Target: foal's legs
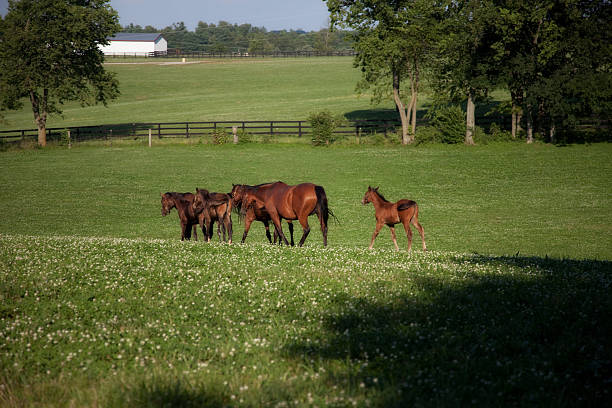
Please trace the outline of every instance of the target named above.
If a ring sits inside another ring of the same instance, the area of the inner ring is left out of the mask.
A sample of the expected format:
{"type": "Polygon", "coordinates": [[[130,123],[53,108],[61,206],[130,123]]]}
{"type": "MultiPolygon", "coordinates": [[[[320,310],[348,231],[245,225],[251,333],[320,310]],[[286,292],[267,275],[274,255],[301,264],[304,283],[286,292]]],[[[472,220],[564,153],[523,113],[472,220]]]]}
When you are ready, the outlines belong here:
{"type": "Polygon", "coordinates": [[[409,252],[411,250],[413,234],[410,225],[410,221],[405,219],[403,222],[404,228],[407,236],[408,246],[407,248],[409,252]]]}
{"type": "Polygon", "coordinates": [[[421,237],[422,243],[422,247],[423,251],[427,251],[425,240],[425,236],[423,227],[421,225],[418,221],[418,218],[416,213],[412,219],[411,218],[411,223],[416,227],[421,237]]]}
{"type": "Polygon", "coordinates": [[[395,227],[391,225],[389,225],[389,226],[391,233],[392,240],[395,246],[397,252],[398,250],[399,252],[399,248],[397,242],[396,236],[395,227]]]}
{"type": "Polygon", "coordinates": [[[369,248],[370,249],[372,249],[374,244],[374,241],[379,233],[380,230],[384,224],[382,222],[378,222],[378,220],[376,224],[375,230],[372,236],[371,241],[369,248]]]}

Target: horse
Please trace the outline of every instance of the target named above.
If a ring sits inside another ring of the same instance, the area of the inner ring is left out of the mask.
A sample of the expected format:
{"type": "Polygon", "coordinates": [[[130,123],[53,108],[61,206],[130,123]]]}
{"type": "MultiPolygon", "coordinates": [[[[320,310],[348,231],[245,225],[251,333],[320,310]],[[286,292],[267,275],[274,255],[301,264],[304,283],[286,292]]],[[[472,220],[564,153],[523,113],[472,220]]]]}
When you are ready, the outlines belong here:
{"type": "MultiPolygon", "coordinates": [[[[172,208],[176,208],[178,213],[181,226],[181,241],[186,240],[190,240],[191,236],[191,228],[193,227],[194,240],[197,241],[197,224],[203,225],[203,215],[199,216],[194,213],[192,206],[195,196],[191,193],[166,192],[161,194],[161,213],[163,217],[169,214],[172,208]],[[202,217],[202,221],[200,221],[199,217],[202,217]]],[[[203,232],[205,234],[204,229],[203,232]]]]}
{"type": "MultiPolygon", "coordinates": [[[[275,244],[278,238],[279,244],[283,242],[279,239],[278,233],[274,229],[274,241],[271,236],[269,225],[271,218],[265,209],[265,207],[262,202],[257,205],[253,202],[247,207],[242,205],[244,198],[246,198],[249,191],[262,185],[257,186],[241,185],[233,184],[231,195],[233,197],[234,207],[241,219],[244,218],[245,222],[245,228],[241,242],[244,243],[253,221],[259,221],[264,224],[268,241],[275,244]]],[[[294,246],[293,225],[291,220],[287,220],[291,239],[291,246],[294,246]]]]}
{"type": "Polygon", "coordinates": [[[196,215],[203,215],[203,220],[206,224],[202,226],[203,231],[206,231],[206,236],[209,243],[212,238],[214,221],[218,222],[217,234],[221,240],[220,227],[222,227],[223,233],[223,241],[226,241],[226,231],[229,239],[228,243],[232,243],[232,223],[231,218],[232,202],[231,195],[223,193],[212,193],[205,189],[196,188],[196,194],[191,207],[196,215]]]}
{"type": "Polygon", "coordinates": [[[384,224],[388,225],[390,229],[393,242],[397,251],[399,251],[394,226],[400,222],[403,224],[408,240],[408,251],[411,251],[412,241],[412,232],[410,224],[414,225],[417,229],[421,237],[423,251],[427,251],[425,241],[424,230],[418,221],[418,206],[416,202],[408,199],[402,199],[394,203],[388,201],[378,191],[378,187],[374,188],[369,186],[362,200],[362,204],[365,205],[372,202],[375,209],[376,227],[371,239],[369,249],[373,248],[374,242],[380,230],[384,224]]]}
{"type": "MultiPolygon", "coordinates": [[[[308,216],[314,214],[318,216],[323,236],[323,245],[327,246],[328,219],[331,212],[328,207],[328,201],[323,187],[310,183],[304,183],[296,185],[290,185],[279,181],[277,182],[255,186],[247,191],[243,198],[243,206],[263,206],[274,224],[277,232],[285,244],[290,245],[281,228],[281,219],[290,220],[298,220],[303,228],[303,235],[298,245],[302,246],[310,231],[308,216]]],[[[237,200],[236,196],[232,197],[237,200]]]]}

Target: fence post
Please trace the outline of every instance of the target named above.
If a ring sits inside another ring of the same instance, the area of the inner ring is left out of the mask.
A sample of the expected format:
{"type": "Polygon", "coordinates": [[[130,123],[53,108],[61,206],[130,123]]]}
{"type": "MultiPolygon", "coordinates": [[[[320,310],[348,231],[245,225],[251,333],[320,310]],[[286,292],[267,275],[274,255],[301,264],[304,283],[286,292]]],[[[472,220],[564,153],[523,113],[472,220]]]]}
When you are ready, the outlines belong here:
{"type": "Polygon", "coordinates": [[[160,140],[162,136],[161,135],[161,123],[158,123],[158,137],[160,140]]]}
{"type": "Polygon", "coordinates": [[[70,130],[67,130],[68,145],[68,149],[71,149],[71,134],[70,130]]]}
{"type": "Polygon", "coordinates": [[[233,142],[234,144],[238,144],[237,126],[233,126],[232,128],[233,136],[233,142]]]}
{"type": "Polygon", "coordinates": [[[186,123],[186,138],[189,138],[189,123],[186,123]]]}
{"type": "Polygon", "coordinates": [[[301,138],[302,136],[302,121],[298,121],[298,137],[301,138]]]}
{"type": "Polygon", "coordinates": [[[153,146],[152,145],[152,132],[150,128],[149,129],[148,133],[148,137],[149,147],[153,146]]]}
{"type": "Polygon", "coordinates": [[[271,137],[274,135],[273,122],[272,120],[270,123],[270,133],[271,137]]]}

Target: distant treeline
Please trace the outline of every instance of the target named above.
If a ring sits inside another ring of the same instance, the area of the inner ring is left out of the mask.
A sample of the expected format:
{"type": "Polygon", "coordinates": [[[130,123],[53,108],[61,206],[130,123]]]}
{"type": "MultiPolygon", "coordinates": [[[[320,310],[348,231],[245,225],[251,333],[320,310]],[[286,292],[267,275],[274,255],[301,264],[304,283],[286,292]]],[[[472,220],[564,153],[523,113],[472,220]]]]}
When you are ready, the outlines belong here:
{"type": "Polygon", "coordinates": [[[233,24],[223,21],[210,24],[200,21],[194,31],[189,31],[183,22],[175,23],[171,26],[160,29],[150,26],[143,27],[132,24],[123,27],[123,32],[143,33],[150,32],[161,32],[167,41],[169,49],[177,49],[184,52],[237,53],[246,53],[265,54],[281,52],[295,52],[308,51],[323,52],[352,50],[352,36],[350,31],[322,29],[318,31],[312,31],[294,30],[268,31],[263,27],[255,27],[249,24],[233,24]]]}

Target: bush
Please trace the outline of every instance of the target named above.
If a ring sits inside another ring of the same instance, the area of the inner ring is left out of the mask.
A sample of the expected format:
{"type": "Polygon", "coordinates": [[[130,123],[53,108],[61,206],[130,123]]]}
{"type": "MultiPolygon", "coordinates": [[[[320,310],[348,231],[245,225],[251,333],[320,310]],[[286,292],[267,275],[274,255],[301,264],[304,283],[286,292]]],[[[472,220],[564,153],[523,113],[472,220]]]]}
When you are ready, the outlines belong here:
{"type": "Polygon", "coordinates": [[[439,132],[440,139],[435,141],[439,142],[452,144],[459,143],[464,143],[466,131],[465,114],[459,105],[448,105],[434,108],[426,115],[430,120],[431,125],[439,132]]]}
{"type": "Polygon", "coordinates": [[[442,137],[439,131],[435,127],[431,126],[419,126],[417,130],[415,137],[415,145],[440,142],[442,137]]]}
{"type": "Polygon", "coordinates": [[[227,131],[223,128],[216,128],[211,134],[212,139],[212,143],[215,144],[220,145],[228,143],[229,139],[229,136],[227,131]]]}
{"type": "Polygon", "coordinates": [[[334,117],[329,110],[325,110],[318,113],[312,113],[308,118],[312,131],[312,145],[317,146],[328,145],[334,141],[333,135],[336,127],[339,123],[339,120],[334,117]]]}
{"type": "Polygon", "coordinates": [[[493,142],[502,142],[513,141],[512,135],[510,131],[502,130],[498,124],[494,122],[490,126],[488,134],[477,127],[474,137],[474,141],[478,144],[487,144],[493,142]]]}

